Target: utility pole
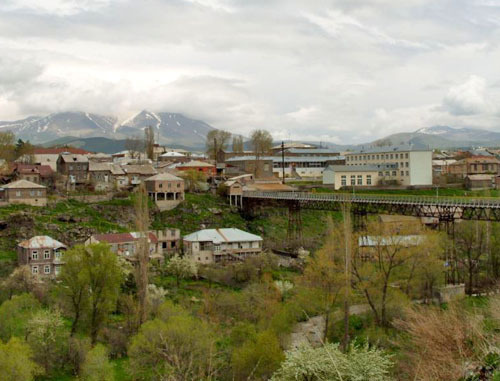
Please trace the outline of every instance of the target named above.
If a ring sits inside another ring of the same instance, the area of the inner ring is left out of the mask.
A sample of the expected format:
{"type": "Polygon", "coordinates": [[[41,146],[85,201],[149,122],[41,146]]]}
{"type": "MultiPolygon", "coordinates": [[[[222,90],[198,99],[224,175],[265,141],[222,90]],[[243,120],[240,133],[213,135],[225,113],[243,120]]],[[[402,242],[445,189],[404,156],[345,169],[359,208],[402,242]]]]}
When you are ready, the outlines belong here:
{"type": "Polygon", "coordinates": [[[215,170],[215,174],[213,178],[213,183],[215,186],[216,181],[215,176],[216,178],[217,172],[217,140],[215,136],[214,139],[214,152],[215,170]]]}
{"type": "Polygon", "coordinates": [[[345,278],[344,323],[344,336],[342,345],[344,352],[347,352],[349,345],[350,338],[349,337],[349,328],[350,306],[351,271],[351,247],[352,237],[351,212],[350,203],[343,203],[343,214],[345,249],[345,275],[344,273],[345,278]]]}
{"type": "Polygon", "coordinates": [[[282,158],[282,183],[285,184],[285,153],[284,142],[283,140],[281,144],[282,158]]]}

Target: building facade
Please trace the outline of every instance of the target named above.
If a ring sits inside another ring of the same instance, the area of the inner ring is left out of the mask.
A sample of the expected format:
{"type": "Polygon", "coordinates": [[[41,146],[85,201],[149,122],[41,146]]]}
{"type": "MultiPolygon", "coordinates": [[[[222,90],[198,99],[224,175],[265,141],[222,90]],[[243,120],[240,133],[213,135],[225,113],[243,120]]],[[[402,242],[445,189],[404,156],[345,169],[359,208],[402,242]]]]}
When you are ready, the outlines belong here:
{"type": "Polygon", "coordinates": [[[28,265],[32,274],[38,277],[56,277],[59,273],[64,263],[63,258],[63,254],[67,247],[62,243],[48,236],[36,236],[28,240],[20,242],[17,247],[18,259],[18,265],[28,265]]]}
{"type": "Polygon", "coordinates": [[[167,210],[177,206],[180,202],[184,200],[185,194],[185,188],[183,179],[168,173],[161,173],[145,179],[144,183],[149,196],[161,210],[167,210]]]}
{"type": "Polygon", "coordinates": [[[184,253],[196,262],[205,264],[218,263],[228,261],[232,261],[243,260],[248,257],[257,255],[262,252],[262,243],[263,241],[261,237],[235,228],[227,229],[204,229],[188,235],[183,238],[184,253]]]}
{"type": "Polygon", "coordinates": [[[403,145],[399,146],[374,147],[354,152],[349,152],[345,153],[346,165],[354,167],[357,166],[373,166],[383,168],[378,174],[380,183],[382,179],[394,181],[403,186],[427,186],[432,185],[433,181],[432,170],[432,150],[418,149],[410,145],[403,145]],[[385,169],[390,167],[393,169],[385,169]]]}
{"type": "Polygon", "coordinates": [[[25,180],[19,180],[3,186],[0,190],[0,201],[9,204],[23,204],[35,206],[47,206],[47,189],[45,186],[25,180]]]}
{"type": "Polygon", "coordinates": [[[88,182],[89,162],[87,156],[78,154],[70,154],[62,153],[57,160],[57,172],[67,178],[69,184],[82,184],[88,182]]]}

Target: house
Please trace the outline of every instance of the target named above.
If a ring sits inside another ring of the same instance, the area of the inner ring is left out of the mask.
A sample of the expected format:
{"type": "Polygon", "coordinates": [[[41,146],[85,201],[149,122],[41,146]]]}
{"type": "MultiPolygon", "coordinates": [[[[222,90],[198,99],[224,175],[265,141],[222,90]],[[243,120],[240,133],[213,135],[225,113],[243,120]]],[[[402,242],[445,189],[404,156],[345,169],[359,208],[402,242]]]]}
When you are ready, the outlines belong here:
{"type": "Polygon", "coordinates": [[[186,171],[193,170],[198,172],[202,172],[208,176],[208,177],[215,176],[216,174],[216,169],[215,165],[205,162],[197,160],[191,160],[191,161],[177,165],[175,168],[179,171],[186,171]]]}
{"type": "Polygon", "coordinates": [[[428,149],[421,149],[411,145],[394,146],[372,147],[354,152],[345,152],[346,165],[352,167],[361,166],[390,167],[393,169],[379,171],[380,183],[395,182],[400,185],[405,186],[425,186],[432,185],[433,181],[432,172],[432,151],[428,149]]]}
{"type": "Polygon", "coordinates": [[[88,182],[89,161],[87,156],[79,154],[70,154],[64,153],[59,155],[59,157],[57,160],[57,172],[67,178],[69,184],[82,184],[88,182]]]}
{"type": "MultiPolygon", "coordinates": [[[[82,149],[72,147],[50,148],[34,147],[33,152],[33,163],[41,165],[47,165],[51,167],[52,171],[57,172],[57,162],[59,155],[65,153],[69,154],[88,155],[90,154],[90,152],[82,149]]],[[[18,160],[22,162],[26,158],[21,158],[18,160]]]]}
{"type": "Polygon", "coordinates": [[[465,177],[464,182],[465,188],[469,190],[473,190],[490,189],[494,186],[494,175],[488,174],[476,174],[474,175],[469,175],[465,177]]]}
{"type": "Polygon", "coordinates": [[[439,176],[448,174],[450,165],[456,163],[456,159],[433,159],[432,161],[433,175],[435,176],[439,176]]]}
{"type": "Polygon", "coordinates": [[[144,183],[149,196],[161,210],[167,210],[172,209],[178,205],[184,198],[184,180],[169,173],[160,173],[144,180],[144,183]]]}
{"type": "Polygon", "coordinates": [[[47,189],[45,186],[25,180],[18,180],[2,186],[0,189],[0,201],[9,204],[25,204],[35,206],[47,206],[47,189]]]}
{"type": "Polygon", "coordinates": [[[171,151],[170,152],[166,152],[160,155],[159,157],[159,161],[166,161],[174,163],[186,163],[190,161],[191,159],[184,154],[179,152],[171,151]]]}
{"type": "Polygon", "coordinates": [[[226,229],[206,229],[198,231],[183,237],[184,253],[196,262],[205,264],[218,263],[225,261],[243,260],[248,257],[257,255],[262,252],[262,243],[263,241],[261,237],[235,228],[230,228],[226,229]]]}
{"type": "Polygon", "coordinates": [[[324,169],[323,174],[323,179],[322,184],[325,185],[334,185],[335,183],[335,173],[334,168],[330,165],[324,169]]]}
{"type": "Polygon", "coordinates": [[[55,277],[60,273],[61,267],[64,264],[63,259],[63,252],[67,249],[66,245],[48,236],[36,236],[30,239],[20,242],[17,247],[18,261],[18,265],[25,265],[29,266],[32,274],[36,276],[51,277],[55,277]]]}
{"type": "MultiPolygon", "coordinates": [[[[113,252],[133,262],[136,261],[135,255],[138,249],[137,245],[141,237],[141,232],[132,232],[128,233],[118,233],[96,234],[91,236],[85,243],[86,245],[103,242],[109,244],[113,252]]],[[[162,231],[148,231],[148,238],[150,259],[163,260],[165,255],[170,255],[178,251],[180,247],[180,229],[166,229],[162,231]]]]}
{"type": "Polygon", "coordinates": [[[29,181],[47,186],[48,187],[52,187],[54,184],[54,179],[55,173],[49,165],[28,164],[18,163],[13,163],[12,170],[12,177],[17,180],[23,179],[29,181]]]}
{"type": "Polygon", "coordinates": [[[142,164],[130,164],[122,165],[122,168],[128,180],[128,183],[133,186],[141,184],[144,180],[158,173],[157,172],[150,163],[146,163],[142,164]]]}
{"type": "Polygon", "coordinates": [[[89,178],[90,182],[94,185],[95,190],[110,190],[115,188],[120,189],[128,185],[128,179],[126,175],[124,170],[118,165],[114,163],[106,162],[94,162],[90,161],[89,164],[89,178]]]}
{"type": "Polygon", "coordinates": [[[459,177],[464,178],[470,175],[487,174],[495,175],[500,173],[500,161],[496,158],[492,156],[474,156],[465,158],[454,163],[449,165],[448,169],[448,173],[455,175],[459,177]]]}

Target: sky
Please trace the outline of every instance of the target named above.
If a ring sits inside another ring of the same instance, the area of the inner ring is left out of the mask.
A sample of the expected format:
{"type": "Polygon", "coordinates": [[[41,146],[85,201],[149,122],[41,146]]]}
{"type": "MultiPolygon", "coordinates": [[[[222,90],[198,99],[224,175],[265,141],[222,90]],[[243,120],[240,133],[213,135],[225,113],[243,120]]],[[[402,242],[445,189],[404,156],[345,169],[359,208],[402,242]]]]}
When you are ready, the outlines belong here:
{"type": "Polygon", "coordinates": [[[83,111],[116,116],[123,120],[143,109],[155,112],[178,112],[234,133],[248,135],[254,129],[268,129],[275,139],[326,141],[342,144],[366,142],[392,134],[437,125],[482,128],[500,132],[500,0],[107,0],[0,0],[0,120],[10,120],[62,111],[83,111]]]}

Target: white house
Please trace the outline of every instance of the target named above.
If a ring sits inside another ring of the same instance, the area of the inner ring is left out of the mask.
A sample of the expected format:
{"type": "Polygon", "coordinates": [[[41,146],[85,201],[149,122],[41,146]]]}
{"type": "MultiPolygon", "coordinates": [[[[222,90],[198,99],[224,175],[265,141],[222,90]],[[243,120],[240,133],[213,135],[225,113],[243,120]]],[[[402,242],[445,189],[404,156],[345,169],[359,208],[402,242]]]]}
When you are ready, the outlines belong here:
{"type": "Polygon", "coordinates": [[[224,228],[222,229],[206,229],[195,232],[184,237],[183,241],[184,247],[184,253],[195,261],[203,264],[216,263],[226,261],[242,260],[250,256],[256,255],[262,252],[262,243],[263,239],[259,236],[234,228],[224,228]]]}

